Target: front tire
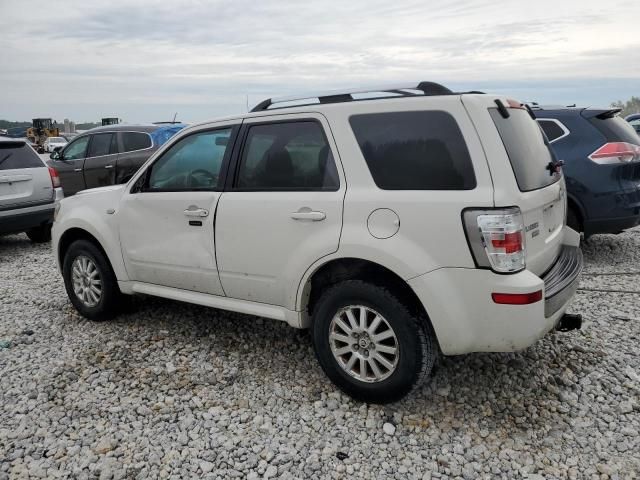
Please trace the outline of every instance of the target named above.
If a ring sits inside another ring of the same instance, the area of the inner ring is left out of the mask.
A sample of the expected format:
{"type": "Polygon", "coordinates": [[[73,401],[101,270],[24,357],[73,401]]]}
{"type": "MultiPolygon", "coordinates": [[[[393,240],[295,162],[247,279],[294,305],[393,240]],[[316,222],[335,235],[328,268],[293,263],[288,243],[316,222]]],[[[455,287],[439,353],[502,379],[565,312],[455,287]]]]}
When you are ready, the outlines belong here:
{"type": "Polygon", "coordinates": [[[431,371],[438,355],[435,336],[424,319],[417,317],[391,292],[385,288],[357,280],[342,281],[331,287],[321,296],[314,311],[312,332],[315,351],[319,362],[327,376],[343,391],[357,400],[373,403],[386,403],[399,400],[419,384],[431,371]]]}
{"type": "Polygon", "coordinates": [[[91,242],[84,240],[77,240],[71,244],[64,257],[63,264],[63,276],[66,290],[70,300],[78,312],[88,319],[97,321],[110,319],[117,313],[123,297],[118,287],[117,281],[108,260],[99,248],[91,242]]]}

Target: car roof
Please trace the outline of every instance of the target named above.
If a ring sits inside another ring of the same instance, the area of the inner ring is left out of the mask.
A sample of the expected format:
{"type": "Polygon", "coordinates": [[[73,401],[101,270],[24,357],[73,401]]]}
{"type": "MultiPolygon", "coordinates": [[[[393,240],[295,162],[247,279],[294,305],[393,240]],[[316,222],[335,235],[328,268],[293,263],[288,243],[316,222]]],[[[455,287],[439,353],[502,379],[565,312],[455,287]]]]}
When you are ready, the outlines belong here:
{"type": "Polygon", "coordinates": [[[627,116],[625,119],[626,121],[630,121],[638,119],[640,119],[640,113],[635,113],[637,114],[632,114],[627,116]]]}
{"type": "Polygon", "coordinates": [[[0,142],[5,143],[12,143],[25,144],[26,140],[22,138],[14,138],[10,137],[0,136],[0,142]]]}
{"type": "Polygon", "coordinates": [[[107,132],[118,131],[133,131],[148,132],[152,132],[160,128],[164,127],[164,125],[144,124],[116,124],[114,125],[108,125],[96,127],[86,131],[81,134],[82,135],[102,132],[103,131],[107,132]]]}

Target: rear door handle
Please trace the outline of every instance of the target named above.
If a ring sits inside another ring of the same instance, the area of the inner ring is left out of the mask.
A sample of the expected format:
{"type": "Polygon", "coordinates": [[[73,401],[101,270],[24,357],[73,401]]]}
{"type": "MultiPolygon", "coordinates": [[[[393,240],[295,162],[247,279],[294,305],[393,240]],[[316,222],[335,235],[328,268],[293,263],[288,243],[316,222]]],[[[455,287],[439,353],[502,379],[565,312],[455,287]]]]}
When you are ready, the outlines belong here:
{"type": "Polygon", "coordinates": [[[326,213],[318,211],[312,211],[309,207],[304,207],[295,212],[291,213],[291,218],[295,220],[323,221],[326,217],[326,213]]]}
{"type": "Polygon", "coordinates": [[[82,168],[76,168],[75,167],[74,172],[81,172],[82,170],[82,168]]]}
{"type": "Polygon", "coordinates": [[[105,167],[103,168],[108,169],[112,169],[113,167],[113,165],[105,165],[105,167]]]}
{"type": "Polygon", "coordinates": [[[184,210],[184,214],[189,217],[206,217],[209,215],[209,211],[205,209],[195,206],[194,207],[193,205],[188,207],[188,209],[184,210]]]}

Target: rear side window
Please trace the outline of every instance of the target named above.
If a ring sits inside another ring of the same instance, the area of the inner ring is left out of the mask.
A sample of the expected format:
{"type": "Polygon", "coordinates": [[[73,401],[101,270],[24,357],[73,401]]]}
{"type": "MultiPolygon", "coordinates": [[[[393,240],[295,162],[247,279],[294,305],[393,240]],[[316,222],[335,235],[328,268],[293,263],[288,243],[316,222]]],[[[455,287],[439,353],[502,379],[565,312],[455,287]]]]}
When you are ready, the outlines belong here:
{"type": "Polygon", "coordinates": [[[296,121],[249,126],[238,173],[237,188],[243,190],[335,191],[339,189],[339,180],[333,156],[321,125],[314,121],[296,121]]]}
{"type": "Polygon", "coordinates": [[[28,168],[33,168],[44,167],[43,163],[37,155],[31,148],[24,144],[9,142],[0,142],[0,170],[8,170],[28,168]]]}
{"type": "Polygon", "coordinates": [[[124,151],[127,152],[149,148],[152,146],[151,138],[148,134],[140,132],[123,132],[122,135],[124,151]]]}
{"type": "Polygon", "coordinates": [[[549,120],[541,119],[537,121],[547,137],[550,142],[554,142],[569,133],[562,127],[560,123],[554,120],[549,120]]]}
{"type": "Polygon", "coordinates": [[[549,165],[555,159],[547,141],[539,127],[526,110],[512,108],[508,109],[510,116],[504,119],[496,108],[490,108],[489,112],[496,126],[509,158],[519,189],[524,192],[543,188],[556,182],[561,178],[561,173],[550,174],[549,165]]]}
{"type": "Polygon", "coordinates": [[[455,120],[450,114],[440,111],[416,111],[414,112],[396,112],[354,115],[350,119],[351,126],[374,181],[379,188],[387,190],[470,190],[477,186],[471,159],[463,136],[455,120]]]}
{"type": "Polygon", "coordinates": [[[115,139],[116,135],[112,133],[106,133],[102,134],[97,134],[93,135],[91,141],[87,157],[94,157],[107,155],[117,153],[117,149],[115,139]]]}

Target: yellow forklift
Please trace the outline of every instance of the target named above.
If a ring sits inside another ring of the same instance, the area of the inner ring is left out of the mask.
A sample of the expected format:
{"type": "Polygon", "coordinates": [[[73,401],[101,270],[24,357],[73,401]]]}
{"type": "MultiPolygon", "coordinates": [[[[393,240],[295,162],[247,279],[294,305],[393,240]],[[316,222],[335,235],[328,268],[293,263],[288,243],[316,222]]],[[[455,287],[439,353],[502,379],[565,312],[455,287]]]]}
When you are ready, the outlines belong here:
{"type": "Polygon", "coordinates": [[[47,138],[59,136],[60,132],[56,123],[50,118],[37,118],[32,120],[32,127],[28,128],[26,135],[29,140],[37,151],[40,153],[44,153],[44,144],[47,138]]]}

